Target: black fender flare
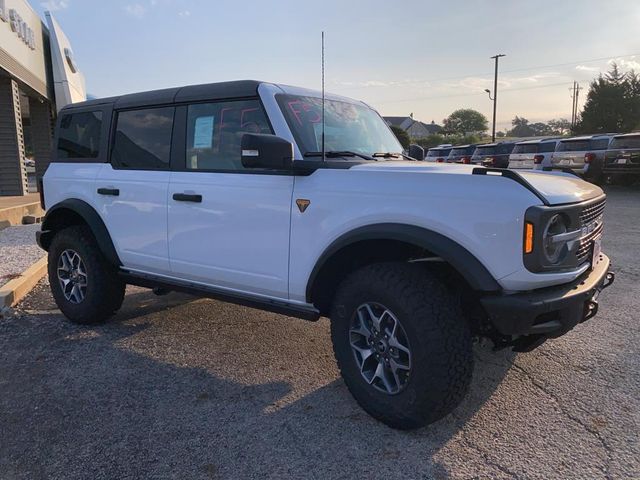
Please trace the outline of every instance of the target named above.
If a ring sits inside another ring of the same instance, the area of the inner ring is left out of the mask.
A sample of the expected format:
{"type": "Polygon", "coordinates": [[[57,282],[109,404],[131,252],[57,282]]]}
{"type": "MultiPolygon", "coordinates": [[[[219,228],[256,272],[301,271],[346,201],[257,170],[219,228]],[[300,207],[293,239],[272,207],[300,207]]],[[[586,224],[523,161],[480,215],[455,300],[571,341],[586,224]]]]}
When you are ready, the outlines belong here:
{"type": "Polygon", "coordinates": [[[329,245],[318,259],[307,282],[306,293],[307,302],[312,302],[312,295],[316,278],[328,260],[336,253],[353,243],[369,240],[396,240],[420,247],[441,258],[452,266],[469,284],[473,290],[481,292],[494,293],[502,290],[499,284],[482,263],[471,253],[465,248],[453,240],[443,235],[425,228],[406,224],[383,223],[360,227],[342,235],[329,245]]]}
{"type": "Polygon", "coordinates": [[[65,211],[71,211],[78,215],[91,230],[95,238],[100,250],[108,262],[116,266],[122,265],[108,230],[102,219],[95,209],[85,201],[74,198],[61,201],[48,209],[42,224],[41,231],[38,240],[39,245],[46,250],[48,250],[49,245],[59,225],[67,223],[64,220],[65,211]]]}

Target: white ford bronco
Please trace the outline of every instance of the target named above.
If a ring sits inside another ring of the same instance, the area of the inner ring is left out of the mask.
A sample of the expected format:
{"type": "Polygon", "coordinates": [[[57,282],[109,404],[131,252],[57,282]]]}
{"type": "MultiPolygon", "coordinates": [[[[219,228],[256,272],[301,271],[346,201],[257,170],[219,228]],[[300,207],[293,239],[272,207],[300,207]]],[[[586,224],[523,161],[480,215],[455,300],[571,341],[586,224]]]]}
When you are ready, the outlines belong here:
{"type": "Polygon", "coordinates": [[[240,81],[154,91],[83,102],[66,107],[60,112],[55,137],[55,156],[42,181],[47,214],[36,240],[48,253],[48,271],[52,293],[61,311],[73,322],[88,324],[104,321],[120,308],[127,283],[156,289],[156,293],[182,291],[310,320],[329,317],[335,356],[346,385],[363,409],[394,428],[412,429],[435,421],[453,410],[468,390],[473,369],[472,338],[488,337],[498,346],[526,352],[596,315],[598,293],[613,282],[609,259],[600,251],[605,196],[599,187],[562,172],[519,172],[475,166],[411,161],[378,113],[362,102],[294,87],[254,81],[240,81]]]}

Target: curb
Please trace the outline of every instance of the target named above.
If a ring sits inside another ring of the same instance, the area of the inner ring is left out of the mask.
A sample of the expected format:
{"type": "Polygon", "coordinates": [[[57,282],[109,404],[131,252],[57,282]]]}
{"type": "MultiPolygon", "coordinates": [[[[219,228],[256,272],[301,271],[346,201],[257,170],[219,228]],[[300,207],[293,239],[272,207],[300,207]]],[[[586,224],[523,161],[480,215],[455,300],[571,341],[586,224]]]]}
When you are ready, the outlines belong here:
{"type": "Polygon", "coordinates": [[[30,292],[33,288],[45,275],[47,271],[47,257],[45,256],[33,264],[18,277],[10,281],[0,288],[0,309],[4,307],[11,307],[15,305],[30,292]]]}

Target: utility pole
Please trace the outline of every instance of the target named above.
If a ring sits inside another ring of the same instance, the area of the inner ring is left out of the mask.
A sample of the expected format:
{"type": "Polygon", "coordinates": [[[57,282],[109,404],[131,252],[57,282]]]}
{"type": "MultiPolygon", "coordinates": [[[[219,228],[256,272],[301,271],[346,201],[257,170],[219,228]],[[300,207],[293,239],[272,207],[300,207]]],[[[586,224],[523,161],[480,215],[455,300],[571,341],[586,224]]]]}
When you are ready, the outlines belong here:
{"type": "Polygon", "coordinates": [[[578,110],[579,94],[582,87],[580,87],[579,83],[576,82],[575,98],[574,119],[574,126],[577,125],[578,119],[578,110]]]}
{"type": "Polygon", "coordinates": [[[575,123],[575,110],[576,90],[576,81],[574,81],[573,84],[572,88],[570,89],[572,92],[571,96],[572,100],[572,104],[571,123],[571,129],[573,130],[575,123]]]}
{"type": "Polygon", "coordinates": [[[583,88],[580,87],[578,82],[574,81],[572,89],[572,110],[571,125],[572,131],[577,123],[578,119],[577,114],[578,116],[578,109],[579,91],[583,88]]]}
{"type": "Polygon", "coordinates": [[[489,58],[495,59],[494,87],[494,92],[493,90],[494,95],[493,102],[494,102],[493,109],[492,138],[492,142],[495,142],[496,122],[497,98],[497,93],[498,65],[498,61],[500,57],[507,56],[504,54],[498,54],[489,58]]]}

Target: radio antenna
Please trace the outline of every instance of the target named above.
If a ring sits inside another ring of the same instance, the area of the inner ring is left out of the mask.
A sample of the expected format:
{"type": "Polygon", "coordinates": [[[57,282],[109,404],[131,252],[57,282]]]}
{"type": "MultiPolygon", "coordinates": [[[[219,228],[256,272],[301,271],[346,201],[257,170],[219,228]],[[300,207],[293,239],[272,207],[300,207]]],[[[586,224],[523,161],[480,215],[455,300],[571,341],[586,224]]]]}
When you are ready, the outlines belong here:
{"type": "Polygon", "coordinates": [[[321,68],[322,76],[321,80],[322,84],[322,130],[321,134],[322,150],[322,157],[323,163],[325,160],[325,60],[324,51],[325,53],[324,44],[324,31],[322,31],[321,38],[321,58],[322,70],[321,68]]]}

